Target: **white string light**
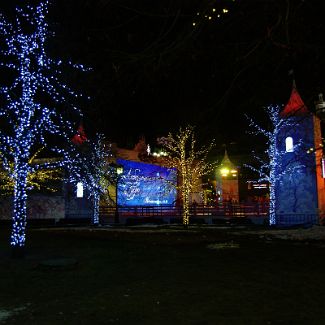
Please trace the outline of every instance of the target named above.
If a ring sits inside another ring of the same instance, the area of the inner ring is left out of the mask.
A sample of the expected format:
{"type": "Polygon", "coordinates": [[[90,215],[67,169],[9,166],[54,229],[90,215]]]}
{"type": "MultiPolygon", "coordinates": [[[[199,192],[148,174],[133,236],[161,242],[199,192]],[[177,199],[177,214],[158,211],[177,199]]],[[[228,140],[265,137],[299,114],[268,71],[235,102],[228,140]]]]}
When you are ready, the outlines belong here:
{"type": "Polygon", "coordinates": [[[302,143],[301,139],[296,139],[295,144],[292,149],[292,152],[288,153],[285,147],[285,135],[292,130],[298,124],[294,117],[288,118],[283,118],[281,115],[281,107],[277,105],[270,105],[265,110],[268,116],[272,126],[271,130],[264,129],[257,124],[249,117],[250,125],[254,130],[253,134],[260,134],[266,137],[267,141],[267,149],[265,152],[267,156],[266,160],[254,154],[254,158],[258,161],[259,167],[257,168],[251,165],[244,165],[259,174],[259,178],[257,182],[268,182],[269,184],[270,199],[269,212],[269,222],[271,226],[277,224],[276,210],[278,205],[278,199],[277,192],[279,189],[284,176],[289,177],[294,177],[297,172],[301,172],[305,165],[301,163],[302,143]],[[285,159],[285,155],[292,154],[291,159],[285,159]]]}
{"type": "MultiPolygon", "coordinates": [[[[48,12],[48,1],[44,1],[35,7],[27,5],[24,9],[16,8],[16,19],[12,22],[8,22],[4,17],[0,15],[0,36],[6,45],[0,52],[3,59],[0,66],[12,70],[16,76],[10,85],[0,87],[0,95],[5,103],[0,109],[0,116],[7,124],[8,132],[0,131],[0,150],[4,167],[9,166],[9,161],[13,162],[13,170],[10,176],[14,181],[13,212],[13,227],[11,237],[11,245],[16,248],[25,246],[27,190],[27,175],[41,169],[47,169],[60,167],[66,164],[73,165],[68,148],[72,144],[67,141],[65,149],[55,146],[48,147],[45,138],[49,134],[69,140],[73,131],[73,123],[65,118],[54,106],[65,105],[65,110],[70,98],[77,98],[82,97],[59,79],[64,65],[61,60],[54,60],[47,55],[45,44],[50,34],[47,23],[45,18],[48,12]],[[29,161],[35,146],[43,146],[61,156],[61,160],[47,162],[47,163],[30,165],[29,161]],[[53,105],[44,105],[39,102],[40,95],[45,95],[53,101],[53,105]]],[[[80,116],[80,111],[73,105],[69,106],[75,114],[80,116]]],[[[77,68],[86,71],[82,65],[78,65],[77,68]]],[[[75,67],[69,62],[70,67],[75,67]]]]}
{"type": "Polygon", "coordinates": [[[97,134],[93,142],[87,140],[83,142],[82,147],[75,153],[77,154],[74,160],[74,164],[69,169],[69,181],[76,186],[80,183],[83,185],[83,189],[87,191],[88,196],[93,202],[93,215],[92,220],[93,224],[98,225],[99,223],[99,212],[100,196],[108,196],[108,188],[111,183],[113,183],[114,172],[109,164],[109,159],[112,157],[110,145],[105,145],[105,140],[103,135],[97,134]]]}

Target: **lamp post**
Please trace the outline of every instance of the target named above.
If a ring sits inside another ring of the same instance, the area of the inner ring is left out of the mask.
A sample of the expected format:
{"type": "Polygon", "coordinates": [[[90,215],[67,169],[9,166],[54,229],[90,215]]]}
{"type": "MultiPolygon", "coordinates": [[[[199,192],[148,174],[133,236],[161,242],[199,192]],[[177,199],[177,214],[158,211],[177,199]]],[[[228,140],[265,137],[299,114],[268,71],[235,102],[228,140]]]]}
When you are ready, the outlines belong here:
{"type": "Polygon", "coordinates": [[[114,223],[117,224],[119,223],[119,219],[118,200],[118,184],[120,177],[120,176],[123,172],[123,167],[124,166],[113,163],[109,164],[114,168],[115,176],[115,208],[114,219],[114,223]]]}

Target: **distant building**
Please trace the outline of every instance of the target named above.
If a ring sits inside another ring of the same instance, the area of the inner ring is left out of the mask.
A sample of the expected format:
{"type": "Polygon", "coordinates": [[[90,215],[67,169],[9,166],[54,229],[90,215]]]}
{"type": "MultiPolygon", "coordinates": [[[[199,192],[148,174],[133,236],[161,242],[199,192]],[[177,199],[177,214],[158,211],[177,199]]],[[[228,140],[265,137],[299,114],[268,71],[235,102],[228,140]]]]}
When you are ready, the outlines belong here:
{"type": "Polygon", "coordinates": [[[228,202],[239,203],[239,197],[238,174],[238,167],[233,164],[229,159],[227,151],[225,149],[225,153],[217,172],[216,177],[216,191],[217,201],[221,203],[224,202],[228,202]]]}

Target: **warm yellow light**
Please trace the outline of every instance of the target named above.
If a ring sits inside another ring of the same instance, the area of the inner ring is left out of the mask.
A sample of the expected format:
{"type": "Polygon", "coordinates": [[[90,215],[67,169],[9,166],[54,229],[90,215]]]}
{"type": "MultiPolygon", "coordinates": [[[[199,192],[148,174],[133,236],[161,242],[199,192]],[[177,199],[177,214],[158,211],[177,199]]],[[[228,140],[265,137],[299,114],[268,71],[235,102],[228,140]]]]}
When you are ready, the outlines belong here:
{"type": "Polygon", "coordinates": [[[228,176],[230,171],[229,170],[228,168],[222,168],[220,171],[221,175],[224,176],[228,176]]]}
{"type": "Polygon", "coordinates": [[[116,173],[119,175],[123,173],[123,167],[122,166],[118,166],[116,169],[116,173]]]}
{"type": "Polygon", "coordinates": [[[212,11],[215,12],[216,10],[217,9],[213,8],[212,11]]]}
{"type": "Polygon", "coordinates": [[[228,13],[228,9],[224,8],[223,11],[223,13],[228,13]]]}
{"type": "Polygon", "coordinates": [[[208,19],[211,20],[212,18],[213,17],[209,16],[208,19]]]}
{"type": "Polygon", "coordinates": [[[194,22],[191,24],[194,26],[196,26],[196,23],[194,22]]]}
{"type": "Polygon", "coordinates": [[[230,171],[232,174],[236,174],[237,172],[237,170],[233,169],[230,171]]]}

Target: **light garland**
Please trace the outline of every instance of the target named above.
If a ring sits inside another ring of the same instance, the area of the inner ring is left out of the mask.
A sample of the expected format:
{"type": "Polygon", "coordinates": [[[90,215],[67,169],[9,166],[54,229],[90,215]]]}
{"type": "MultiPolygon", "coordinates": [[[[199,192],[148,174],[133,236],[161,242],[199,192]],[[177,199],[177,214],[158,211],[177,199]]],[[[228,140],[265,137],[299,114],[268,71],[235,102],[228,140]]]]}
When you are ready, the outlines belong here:
{"type": "MultiPolygon", "coordinates": [[[[60,181],[63,179],[62,170],[61,168],[51,168],[47,169],[43,169],[35,170],[34,172],[28,171],[27,180],[27,190],[37,189],[39,192],[42,188],[50,192],[56,192],[58,189],[51,185],[50,183],[54,181],[60,181]]],[[[4,195],[12,195],[14,190],[14,179],[12,178],[14,165],[13,162],[9,162],[9,171],[2,167],[3,168],[0,167],[0,177],[1,181],[0,188],[4,195]]],[[[35,153],[29,160],[28,164],[31,166],[40,161],[40,160],[44,160],[48,163],[56,159],[42,159],[38,158],[39,153],[45,148],[43,147],[35,153]]],[[[0,162],[0,166],[1,166],[2,162],[0,162]]]]}
{"type": "MultiPolygon", "coordinates": [[[[64,66],[62,60],[54,60],[47,56],[45,42],[50,35],[45,17],[48,12],[48,1],[45,1],[34,7],[27,5],[24,9],[16,8],[16,19],[12,22],[7,22],[4,17],[0,15],[0,35],[6,46],[0,53],[3,59],[0,66],[15,71],[16,77],[11,84],[0,88],[0,94],[5,104],[0,110],[0,118],[7,123],[8,132],[0,131],[0,148],[3,166],[14,181],[13,212],[13,225],[11,237],[11,245],[15,248],[22,248],[25,244],[27,191],[28,187],[28,175],[42,169],[46,169],[62,167],[66,164],[73,165],[68,148],[73,128],[73,123],[67,119],[53,107],[44,105],[39,102],[39,94],[44,94],[52,100],[54,105],[66,105],[71,97],[75,98],[82,97],[59,80],[64,66]],[[36,145],[46,147],[61,156],[61,160],[54,161],[38,164],[30,165],[29,160],[36,145]],[[49,134],[68,140],[65,149],[55,146],[47,147],[45,137],[49,134]],[[12,161],[13,168],[9,169],[12,161]]],[[[77,115],[81,114],[79,110],[71,104],[72,111],[77,115]]],[[[69,62],[70,67],[86,70],[82,65],[76,66],[69,62]]]]}
{"type": "MultiPolygon", "coordinates": [[[[203,11],[197,11],[195,15],[195,19],[193,19],[192,24],[193,27],[196,28],[204,22],[207,21],[212,21],[220,19],[225,15],[229,13],[229,7],[222,6],[224,7],[220,8],[217,8],[210,4],[209,8],[203,11]]],[[[232,0],[233,3],[236,0],[232,0]]]]}
{"type": "Polygon", "coordinates": [[[110,184],[114,183],[114,172],[109,164],[109,160],[112,156],[110,145],[105,145],[105,139],[103,135],[97,134],[94,141],[86,140],[82,143],[81,147],[76,146],[76,156],[74,160],[76,162],[69,169],[69,181],[76,186],[81,182],[88,194],[88,198],[91,198],[93,203],[93,213],[92,222],[95,226],[99,224],[99,209],[101,196],[107,196],[108,192],[108,188],[110,184]]]}
{"type": "Polygon", "coordinates": [[[169,133],[167,137],[158,138],[158,143],[163,146],[168,155],[162,160],[167,167],[176,168],[181,178],[181,182],[176,188],[181,191],[183,203],[183,225],[188,227],[189,223],[190,211],[189,207],[190,203],[190,195],[197,186],[202,176],[207,174],[214,170],[215,165],[206,161],[207,156],[214,144],[213,141],[209,146],[196,149],[196,143],[194,131],[194,126],[188,126],[184,129],[180,128],[176,135],[169,133]]]}
{"type": "Polygon", "coordinates": [[[281,144],[284,140],[284,135],[289,131],[293,129],[297,124],[294,117],[288,118],[281,117],[281,107],[277,105],[270,105],[265,110],[272,125],[272,130],[267,130],[261,127],[249,118],[251,128],[255,130],[253,134],[260,134],[266,137],[268,146],[265,152],[267,156],[267,161],[254,154],[254,156],[260,165],[258,169],[251,165],[244,165],[259,174],[259,178],[257,182],[268,182],[269,184],[270,199],[269,210],[269,222],[271,226],[277,224],[277,219],[276,212],[278,203],[277,200],[277,192],[285,175],[286,177],[294,177],[296,172],[300,172],[305,166],[297,157],[301,156],[302,152],[302,141],[296,141],[296,143],[293,147],[293,152],[288,154],[293,154],[293,159],[289,160],[284,158],[287,153],[285,149],[285,145],[281,144]]]}

